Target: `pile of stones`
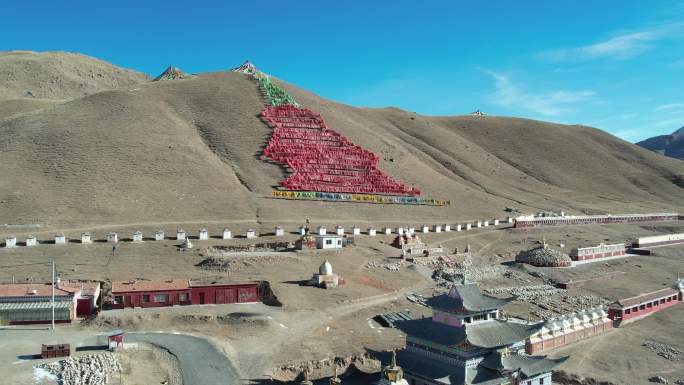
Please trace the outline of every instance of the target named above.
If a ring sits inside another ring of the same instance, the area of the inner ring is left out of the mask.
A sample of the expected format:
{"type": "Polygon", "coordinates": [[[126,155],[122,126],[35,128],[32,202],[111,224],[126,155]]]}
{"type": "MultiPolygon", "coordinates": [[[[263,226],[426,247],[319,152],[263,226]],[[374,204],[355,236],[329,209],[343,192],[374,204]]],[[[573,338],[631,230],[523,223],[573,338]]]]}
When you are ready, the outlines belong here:
{"type": "Polygon", "coordinates": [[[57,377],[59,385],[106,385],[109,381],[110,375],[121,370],[120,364],[116,356],[111,354],[96,354],[77,357],[71,357],[64,360],[39,365],[38,367],[46,370],[57,377]]]}
{"type": "Polygon", "coordinates": [[[534,266],[545,267],[566,267],[571,265],[572,261],[569,255],[558,250],[550,248],[546,246],[543,246],[526,251],[523,251],[515,257],[517,262],[527,263],[534,266]]]}
{"type": "Polygon", "coordinates": [[[659,343],[654,341],[648,341],[642,345],[658,355],[671,361],[680,361],[684,360],[684,352],[672,346],[663,343],[659,343]]]}
{"type": "Polygon", "coordinates": [[[386,269],[390,271],[399,271],[402,266],[403,266],[403,262],[387,263],[383,263],[378,261],[372,260],[368,262],[367,261],[366,268],[382,268],[386,269]]]}

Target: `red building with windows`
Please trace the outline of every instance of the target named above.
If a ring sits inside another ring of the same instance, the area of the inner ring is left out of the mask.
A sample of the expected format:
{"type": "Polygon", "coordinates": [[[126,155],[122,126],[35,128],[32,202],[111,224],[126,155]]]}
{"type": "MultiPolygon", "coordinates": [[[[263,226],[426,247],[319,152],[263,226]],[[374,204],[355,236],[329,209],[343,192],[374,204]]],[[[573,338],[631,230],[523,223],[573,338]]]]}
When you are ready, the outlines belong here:
{"type": "Polygon", "coordinates": [[[138,281],[112,282],[112,293],[113,301],[110,308],[115,309],[142,307],[161,307],[179,305],[221,304],[238,303],[250,303],[259,302],[261,298],[260,283],[254,282],[239,284],[230,284],[215,282],[192,281],[187,279],[174,279],[162,281],[138,281]]]}
{"type": "Polygon", "coordinates": [[[615,326],[619,326],[624,323],[635,321],[653,313],[670,307],[682,301],[682,289],[676,286],[673,288],[668,288],[645,294],[617,301],[609,307],[609,317],[615,322],[615,326]]]}

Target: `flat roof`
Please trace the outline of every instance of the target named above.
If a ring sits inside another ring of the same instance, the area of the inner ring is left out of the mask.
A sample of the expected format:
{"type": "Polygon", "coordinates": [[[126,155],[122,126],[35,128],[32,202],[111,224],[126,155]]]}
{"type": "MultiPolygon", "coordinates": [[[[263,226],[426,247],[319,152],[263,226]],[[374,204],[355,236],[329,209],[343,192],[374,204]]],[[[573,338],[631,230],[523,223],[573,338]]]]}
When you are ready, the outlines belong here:
{"type": "MultiPolygon", "coordinates": [[[[52,284],[48,283],[15,283],[13,284],[0,284],[0,297],[13,297],[36,296],[52,296],[52,284]]],[[[71,291],[66,291],[55,287],[55,296],[67,296],[72,294],[71,291]]]]}
{"type": "Polygon", "coordinates": [[[157,281],[138,280],[118,282],[112,282],[112,293],[125,292],[139,292],[150,291],[173,290],[184,290],[190,288],[189,279],[169,279],[171,280],[157,281]]]}
{"type": "Polygon", "coordinates": [[[676,289],[670,288],[666,288],[657,291],[628,298],[616,301],[616,305],[623,307],[630,307],[655,300],[660,298],[678,294],[680,292],[676,289]]]}

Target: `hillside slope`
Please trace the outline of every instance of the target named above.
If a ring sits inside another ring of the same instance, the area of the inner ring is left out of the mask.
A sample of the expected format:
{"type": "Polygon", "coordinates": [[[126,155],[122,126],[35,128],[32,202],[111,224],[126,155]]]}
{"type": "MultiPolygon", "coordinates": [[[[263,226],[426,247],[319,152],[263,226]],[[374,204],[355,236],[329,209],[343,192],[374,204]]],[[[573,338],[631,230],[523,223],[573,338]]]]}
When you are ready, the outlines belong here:
{"type": "Polygon", "coordinates": [[[96,93],[48,108],[0,120],[0,217],[5,224],[40,223],[50,227],[108,224],[187,222],[227,222],[300,223],[306,217],[328,223],[412,223],[467,219],[504,214],[503,209],[509,205],[527,211],[552,209],[625,212],[657,210],[681,210],[684,205],[684,163],[662,157],[592,128],[499,117],[426,117],[395,109],[356,108],[332,102],[290,85],[283,85],[301,104],[319,111],[330,127],[381,157],[379,168],[392,177],[420,187],[423,197],[451,199],[451,206],[436,207],[288,201],[269,198],[272,189],[284,175],[281,167],[263,160],[261,153],[272,132],[257,116],[264,106],[255,82],[241,73],[211,73],[167,82],[147,82],[133,89],[124,88],[96,93]]]}
{"type": "Polygon", "coordinates": [[[56,52],[9,51],[0,53],[0,119],[43,108],[65,101],[107,90],[136,86],[148,80],[148,76],[133,70],[124,69],[98,59],[76,53],[56,52]]]}
{"type": "Polygon", "coordinates": [[[684,127],[683,127],[669,135],[662,135],[650,138],[637,143],[637,145],[669,157],[684,160],[684,127]]]}

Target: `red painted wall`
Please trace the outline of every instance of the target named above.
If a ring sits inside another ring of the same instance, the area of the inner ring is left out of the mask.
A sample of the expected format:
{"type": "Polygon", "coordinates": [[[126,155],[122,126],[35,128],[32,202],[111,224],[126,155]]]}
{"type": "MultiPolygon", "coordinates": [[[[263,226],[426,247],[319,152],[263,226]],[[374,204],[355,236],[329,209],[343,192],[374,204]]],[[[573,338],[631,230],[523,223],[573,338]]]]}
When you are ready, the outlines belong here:
{"type": "Polygon", "coordinates": [[[679,303],[679,298],[675,295],[676,299],[668,301],[666,300],[663,304],[659,299],[657,305],[653,305],[650,307],[646,304],[654,302],[650,301],[645,304],[644,309],[640,309],[642,304],[636,305],[637,311],[633,310],[634,306],[622,309],[621,320],[616,309],[610,308],[608,312],[609,318],[619,322],[619,324],[631,322],[635,320],[656,312],[673,306],[679,303]],[[630,314],[626,314],[626,309],[630,309],[630,314]]]}
{"type": "Polygon", "coordinates": [[[151,307],[161,307],[177,305],[222,304],[234,303],[257,302],[260,300],[259,283],[249,283],[251,284],[230,285],[194,286],[186,290],[166,290],[139,292],[120,292],[112,293],[113,296],[123,296],[123,303],[113,304],[109,307],[112,309],[118,309],[138,307],[148,308],[151,307]],[[168,294],[168,301],[164,302],[154,302],[154,294],[168,294]],[[180,301],[180,297],[182,293],[188,293],[188,301],[180,301]],[[143,302],[143,295],[149,295],[149,302],[143,302]]]}
{"type": "Polygon", "coordinates": [[[123,303],[115,304],[110,305],[112,309],[119,309],[137,307],[141,307],[145,308],[152,307],[160,307],[178,305],[188,305],[192,304],[191,301],[180,301],[180,297],[181,293],[188,293],[190,299],[190,290],[160,290],[158,291],[132,292],[113,292],[112,296],[123,296],[123,303]],[[154,294],[168,294],[168,301],[164,302],[154,302],[154,294]],[[149,295],[149,302],[143,302],[143,295],[149,295]]]}

